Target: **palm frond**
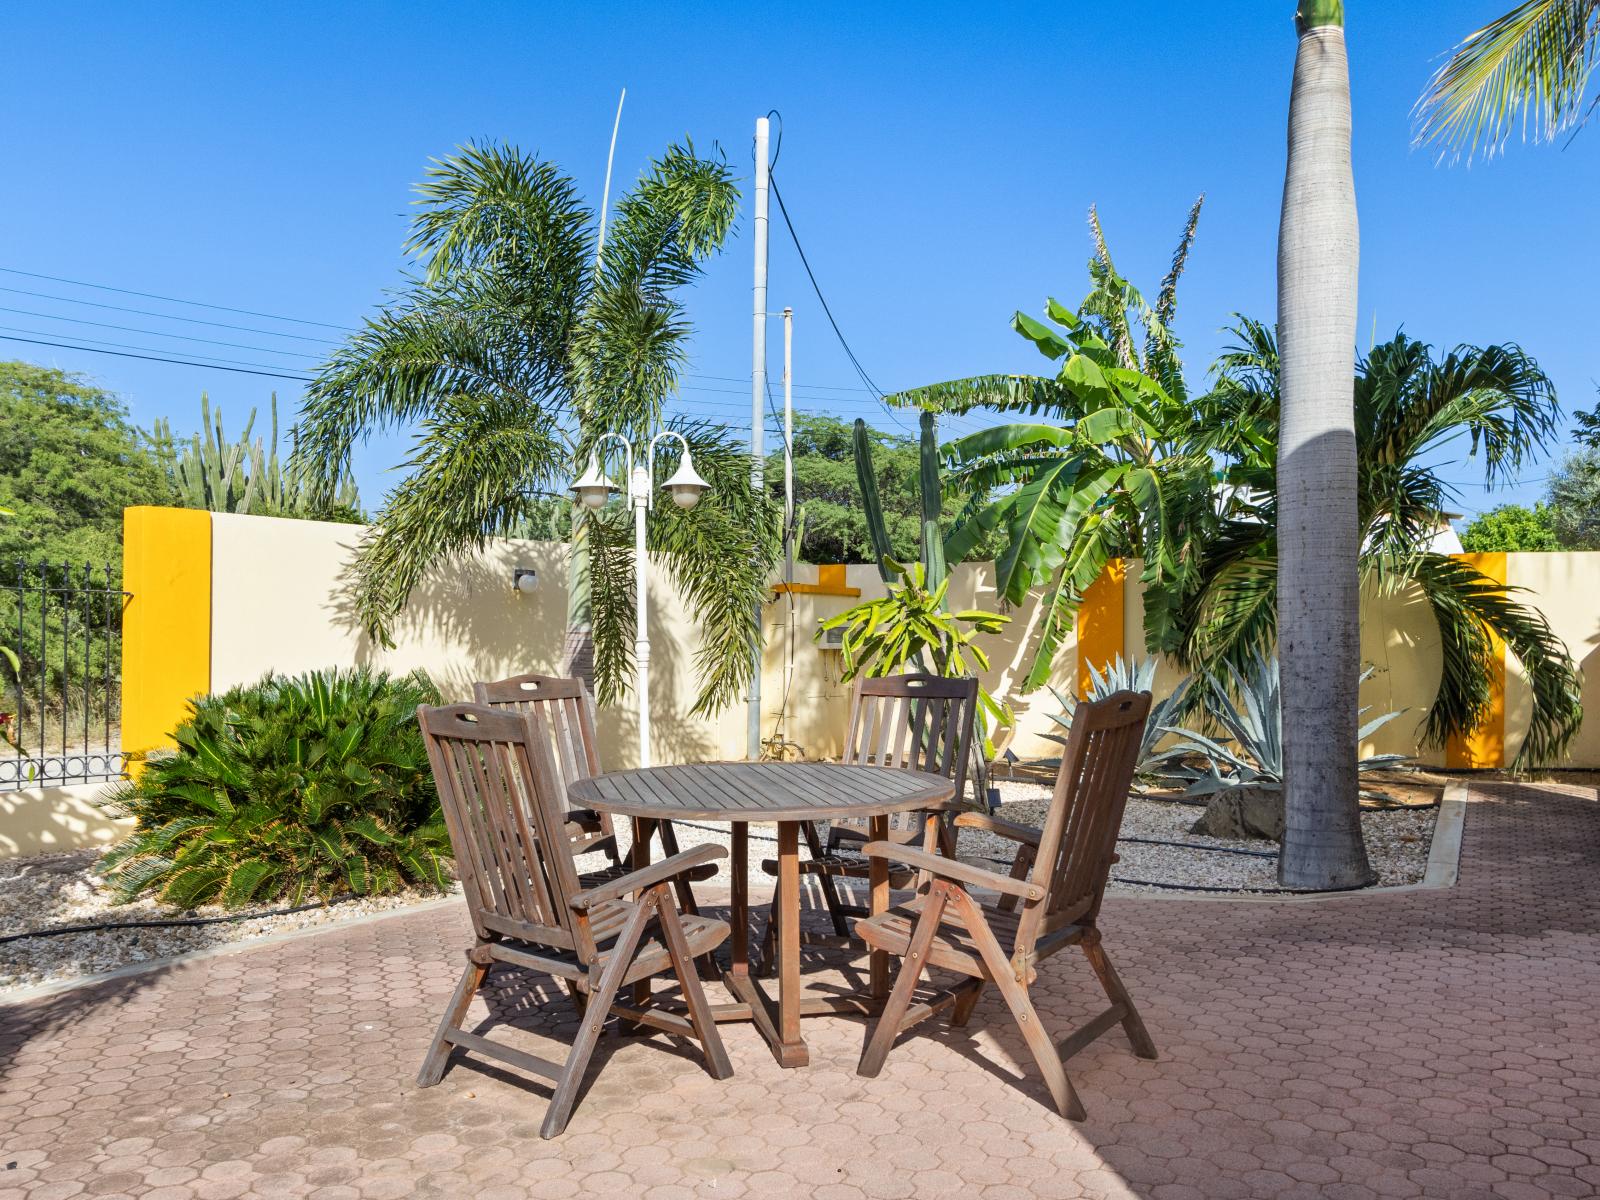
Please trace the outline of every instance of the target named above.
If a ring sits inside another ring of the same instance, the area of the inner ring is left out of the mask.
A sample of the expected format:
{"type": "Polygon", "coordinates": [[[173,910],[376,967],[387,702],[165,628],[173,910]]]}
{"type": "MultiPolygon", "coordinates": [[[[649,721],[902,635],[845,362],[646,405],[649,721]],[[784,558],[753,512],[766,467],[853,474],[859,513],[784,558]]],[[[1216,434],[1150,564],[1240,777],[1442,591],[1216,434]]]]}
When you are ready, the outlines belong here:
{"type": "Polygon", "coordinates": [[[1500,151],[1520,117],[1525,140],[1531,130],[1535,141],[1549,141],[1583,118],[1584,96],[1595,64],[1600,0],[1525,0],[1503,16],[1466,37],[1432,78],[1414,111],[1417,144],[1439,143],[1441,158],[1474,153],[1481,148],[1488,156],[1500,151]]]}

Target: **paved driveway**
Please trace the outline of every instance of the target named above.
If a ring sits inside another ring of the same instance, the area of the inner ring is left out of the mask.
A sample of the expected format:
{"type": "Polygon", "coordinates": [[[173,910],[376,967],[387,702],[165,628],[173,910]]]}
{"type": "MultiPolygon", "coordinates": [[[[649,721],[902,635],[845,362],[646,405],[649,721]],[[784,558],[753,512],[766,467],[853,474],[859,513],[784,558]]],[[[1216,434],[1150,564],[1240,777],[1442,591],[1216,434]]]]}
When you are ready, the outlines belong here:
{"type": "MultiPolygon", "coordinates": [[[[748,1026],[723,1027],[737,1075],[720,1085],[664,1039],[605,1039],[566,1136],[552,1143],[536,1137],[548,1090],[492,1068],[457,1065],[439,1087],[421,1092],[411,1080],[456,972],[466,919],[451,906],[217,956],[0,1010],[0,1197],[135,1196],[151,1199],[312,1196],[327,1200],[433,1197],[691,1196],[942,1197],[1372,1197],[1585,1196],[1600,1193],[1600,810],[1590,789],[1493,785],[1476,789],[1467,819],[1460,886],[1448,891],[1346,897],[1312,904],[1117,899],[1106,906],[1107,941],[1164,1054],[1160,1062],[1137,1061],[1114,1033],[1073,1061],[1090,1120],[1076,1126],[1055,1117],[997,998],[989,994],[964,1032],[931,1024],[899,1044],[877,1081],[854,1076],[863,1025],[845,1019],[807,1019],[813,1066],[782,1072],[748,1026]]],[[[491,999],[497,1015],[521,1024],[529,1048],[557,1055],[573,1019],[546,982],[507,974],[491,999]]],[[[1098,994],[1084,965],[1063,955],[1047,964],[1039,987],[1045,1019],[1060,1029],[1090,1013],[1098,994]]]]}

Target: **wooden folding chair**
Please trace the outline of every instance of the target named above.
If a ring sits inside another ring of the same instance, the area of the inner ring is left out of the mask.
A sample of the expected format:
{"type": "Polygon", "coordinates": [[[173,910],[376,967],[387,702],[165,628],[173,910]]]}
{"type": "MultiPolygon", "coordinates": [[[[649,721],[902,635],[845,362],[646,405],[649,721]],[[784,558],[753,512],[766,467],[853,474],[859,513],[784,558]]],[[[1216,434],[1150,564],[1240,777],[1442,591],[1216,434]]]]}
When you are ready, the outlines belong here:
{"type": "Polygon", "coordinates": [[[696,915],[679,916],[670,886],[686,872],[727,854],[721,846],[703,846],[587,889],[580,885],[551,750],[551,735],[538,711],[514,714],[472,704],[417,709],[476,937],[465,968],[418,1076],[419,1087],[439,1083],[454,1047],[491,1057],[553,1081],[554,1093],[540,1132],[549,1139],[565,1128],[602,1027],[610,1014],[700,1042],[710,1075],[721,1080],[733,1074],[692,962],[728,937],[728,924],[696,915]],[[564,1064],[553,1063],[462,1028],[473,997],[497,961],[544,972],[564,981],[582,1013],[579,1032],[564,1064]],[[687,1011],[680,1013],[649,1003],[649,979],[670,971],[678,979],[687,1011]],[[643,982],[646,995],[629,1007],[615,1003],[619,987],[643,982]]]}
{"type": "MultiPolygon", "coordinates": [[[[600,774],[593,699],[582,679],[525,674],[497,681],[474,683],[474,702],[501,710],[541,713],[552,743],[552,761],[556,769],[559,802],[566,807],[567,788],[576,780],[600,774]]],[[[567,828],[575,854],[604,853],[611,860],[607,866],[586,871],[579,877],[582,887],[594,887],[624,875],[630,868],[621,861],[611,814],[567,806],[567,828]]],[[[674,881],[680,910],[691,915],[699,912],[689,881],[710,879],[718,873],[714,862],[685,874],[674,881]]],[[[671,821],[658,821],[641,831],[647,836],[659,834],[664,858],[681,852],[671,821]]]]}
{"type": "Polygon", "coordinates": [[[1152,1059],[1158,1054],[1131,997],[1105,954],[1097,921],[1149,709],[1150,694],[1125,692],[1078,705],[1043,830],[1036,830],[976,813],[959,814],[956,826],[987,830],[1018,843],[1021,850],[1009,875],[892,842],[870,842],[863,851],[922,870],[927,882],[911,902],[856,924],[856,932],[871,947],[904,959],[882,1014],[870,1032],[857,1074],[877,1076],[898,1033],[949,1006],[954,1026],[965,1025],[986,983],[998,987],[1043,1075],[1059,1113],[1077,1121],[1085,1116],[1083,1107],[1064,1069],[1065,1061],[1120,1022],[1137,1057],[1152,1059]],[[1069,945],[1082,949],[1112,1005],[1059,1042],[1051,1043],[1029,996],[1040,962],[1069,945]],[[915,1007],[910,1003],[924,967],[950,970],[968,979],[915,1007]],[[989,889],[1003,898],[997,903],[979,902],[968,889],[989,889]]]}
{"type": "MultiPolygon", "coordinates": [[[[965,789],[977,704],[978,680],[915,673],[876,678],[857,677],[852,694],[847,739],[841,762],[928,771],[953,779],[958,806],[965,789]]],[[[836,883],[839,878],[867,878],[869,865],[861,850],[869,838],[868,819],[831,821],[824,841],[810,822],[802,826],[811,857],[799,865],[802,874],[816,877],[837,937],[846,938],[850,933],[847,917],[868,915],[865,906],[843,902],[836,883]]],[[[890,817],[890,840],[908,845],[923,842],[932,850],[931,836],[953,852],[953,835],[944,814],[915,811],[890,817]]],[[[764,969],[770,970],[780,914],[775,906],[769,917],[762,950],[764,969]]],[[[890,883],[895,889],[907,886],[915,873],[891,864],[890,883]]],[[[777,875],[777,860],[765,860],[761,867],[768,876],[777,875]]]]}

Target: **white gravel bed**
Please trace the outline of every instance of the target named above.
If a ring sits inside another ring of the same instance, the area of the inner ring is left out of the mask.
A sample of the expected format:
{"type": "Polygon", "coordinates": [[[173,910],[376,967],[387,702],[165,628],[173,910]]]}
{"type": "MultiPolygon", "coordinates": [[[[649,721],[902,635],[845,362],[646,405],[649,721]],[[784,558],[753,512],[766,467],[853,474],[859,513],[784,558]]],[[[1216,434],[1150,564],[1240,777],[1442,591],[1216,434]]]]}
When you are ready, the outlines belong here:
{"type": "MultiPolygon", "coordinates": [[[[1111,893],[1171,894],[1176,889],[1145,886],[1123,881],[1142,880],[1200,890],[1277,892],[1277,849],[1271,842],[1212,838],[1188,832],[1203,811],[1199,807],[1170,801],[1133,797],[1126,807],[1118,850],[1122,860],[1113,867],[1111,893]],[[1129,838],[1188,843],[1208,849],[1144,844],[1129,838]],[[1252,851],[1247,854],[1218,851],[1252,851]]],[[[1426,873],[1437,807],[1417,809],[1363,810],[1362,824],[1369,857],[1378,875],[1378,887],[1419,883],[1426,873]]],[[[1042,825],[1051,791],[1042,784],[999,781],[1003,804],[997,816],[1026,825],[1042,825]]],[[[960,851],[963,855],[1011,854],[1011,842],[967,829],[961,834],[960,851]]]]}
{"type": "MultiPolygon", "coordinates": [[[[354,900],[298,913],[195,926],[86,932],[0,943],[0,994],[58,980],[96,974],[132,964],[311,927],[342,922],[366,915],[405,907],[439,898],[437,893],[409,892],[389,897],[354,900]]],[[[93,850],[0,861],[0,936],[67,925],[230,915],[227,910],[212,905],[187,914],[149,899],[118,905],[90,871],[99,852],[93,850]]],[[[265,904],[258,911],[287,906],[265,904]]]]}

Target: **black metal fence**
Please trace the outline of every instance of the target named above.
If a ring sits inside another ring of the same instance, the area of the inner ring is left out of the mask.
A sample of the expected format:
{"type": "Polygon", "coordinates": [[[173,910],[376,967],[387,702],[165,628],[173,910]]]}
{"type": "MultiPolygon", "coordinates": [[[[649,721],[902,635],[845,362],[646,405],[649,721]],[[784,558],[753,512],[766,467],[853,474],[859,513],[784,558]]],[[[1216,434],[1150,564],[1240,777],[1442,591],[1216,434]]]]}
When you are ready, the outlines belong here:
{"type": "Polygon", "coordinates": [[[0,789],[111,779],[124,774],[126,762],[120,740],[120,667],[122,618],[128,597],[112,564],[26,563],[0,564],[0,645],[10,649],[0,665],[0,789]]]}

